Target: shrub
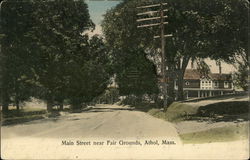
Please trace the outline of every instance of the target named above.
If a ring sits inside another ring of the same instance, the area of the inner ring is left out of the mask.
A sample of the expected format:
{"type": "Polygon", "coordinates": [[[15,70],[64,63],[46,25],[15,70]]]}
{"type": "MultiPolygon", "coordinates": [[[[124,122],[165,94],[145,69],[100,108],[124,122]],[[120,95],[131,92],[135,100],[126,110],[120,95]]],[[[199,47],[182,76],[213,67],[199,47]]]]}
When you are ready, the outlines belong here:
{"type": "Polygon", "coordinates": [[[197,115],[204,116],[208,116],[216,114],[219,115],[232,115],[248,113],[249,111],[249,105],[248,101],[234,101],[232,102],[221,102],[213,104],[210,104],[205,106],[201,106],[198,110],[197,115]]]}
{"type": "Polygon", "coordinates": [[[189,105],[181,103],[175,102],[173,102],[168,108],[166,112],[164,112],[159,109],[152,109],[148,111],[149,114],[155,117],[163,119],[169,121],[173,122],[180,121],[184,119],[188,118],[188,116],[196,113],[196,108],[193,107],[189,105]]]}

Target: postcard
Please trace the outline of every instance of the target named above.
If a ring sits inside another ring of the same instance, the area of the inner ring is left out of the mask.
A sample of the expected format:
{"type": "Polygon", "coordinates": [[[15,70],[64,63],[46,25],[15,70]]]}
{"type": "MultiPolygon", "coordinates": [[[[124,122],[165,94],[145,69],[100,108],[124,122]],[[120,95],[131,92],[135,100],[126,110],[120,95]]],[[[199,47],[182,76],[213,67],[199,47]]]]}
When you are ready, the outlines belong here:
{"type": "Polygon", "coordinates": [[[1,159],[144,159],[249,159],[249,67],[248,56],[249,49],[248,36],[249,2],[244,0],[101,0],[2,0],[1,4],[1,28],[0,39],[1,43],[0,66],[1,159]]]}

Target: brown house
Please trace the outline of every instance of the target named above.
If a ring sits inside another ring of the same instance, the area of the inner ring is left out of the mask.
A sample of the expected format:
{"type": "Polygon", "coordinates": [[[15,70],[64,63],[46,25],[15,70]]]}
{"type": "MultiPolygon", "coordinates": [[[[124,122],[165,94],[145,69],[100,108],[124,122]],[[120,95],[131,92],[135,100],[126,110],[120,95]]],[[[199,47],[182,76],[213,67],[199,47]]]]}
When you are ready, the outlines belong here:
{"type": "MultiPolygon", "coordinates": [[[[203,75],[198,72],[198,70],[191,69],[187,69],[185,72],[184,77],[184,89],[186,96],[187,100],[189,98],[195,98],[213,96],[226,94],[231,93],[233,93],[234,89],[231,74],[230,74],[210,73],[206,76],[201,76],[203,75]]],[[[176,84],[175,89],[179,88],[176,84]]]]}

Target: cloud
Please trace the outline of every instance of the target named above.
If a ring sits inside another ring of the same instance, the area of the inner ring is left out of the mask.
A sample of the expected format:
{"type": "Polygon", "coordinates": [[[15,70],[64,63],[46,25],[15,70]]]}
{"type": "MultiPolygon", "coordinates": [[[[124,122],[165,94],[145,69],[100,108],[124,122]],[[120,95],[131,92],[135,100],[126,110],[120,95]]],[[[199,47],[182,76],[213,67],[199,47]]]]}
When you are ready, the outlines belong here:
{"type": "Polygon", "coordinates": [[[92,32],[93,31],[87,31],[83,33],[86,34],[87,34],[91,37],[97,34],[98,35],[102,35],[103,34],[102,31],[102,27],[100,25],[96,25],[95,28],[96,29],[92,32]]]}

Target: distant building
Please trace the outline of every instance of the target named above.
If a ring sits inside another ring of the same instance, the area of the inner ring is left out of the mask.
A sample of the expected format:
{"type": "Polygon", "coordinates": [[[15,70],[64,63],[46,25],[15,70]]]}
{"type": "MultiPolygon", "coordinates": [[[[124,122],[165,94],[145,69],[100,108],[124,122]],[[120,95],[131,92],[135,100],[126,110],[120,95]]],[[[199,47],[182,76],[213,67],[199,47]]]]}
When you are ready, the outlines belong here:
{"type": "MultiPolygon", "coordinates": [[[[186,69],[184,76],[183,84],[183,88],[185,96],[186,99],[195,98],[208,97],[221,95],[233,93],[234,91],[234,87],[232,77],[232,75],[230,74],[214,73],[209,73],[208,75],[204,76],[196,69],[186,69]]],[[[178,87],[177,80],[176,80],[174,86],[175,84],[175,90],[177,93],[178,87]]],[[[162,80],[160,78],[160,84],[162,84],[162,80]]]]}
{"type": "MultiPolygon", "coordinates": [[[[192,69],[188,69],[185,71],[184,78],[184,91],[186,95],[186,98],[194,98],[205,97],[221,95],[231,93],[235,92],[234,91],[234,87],[231,74],[214,73],[210,73],[206,76],[202,76],[198,71],[199,70],[192,69]]],[[[178,87],[177,84],[175,82],[175,88],[177,91],[178,87]]]]}

